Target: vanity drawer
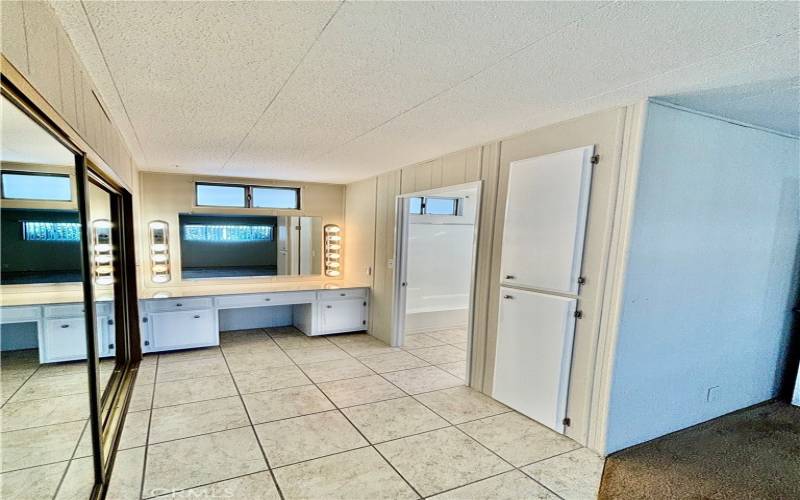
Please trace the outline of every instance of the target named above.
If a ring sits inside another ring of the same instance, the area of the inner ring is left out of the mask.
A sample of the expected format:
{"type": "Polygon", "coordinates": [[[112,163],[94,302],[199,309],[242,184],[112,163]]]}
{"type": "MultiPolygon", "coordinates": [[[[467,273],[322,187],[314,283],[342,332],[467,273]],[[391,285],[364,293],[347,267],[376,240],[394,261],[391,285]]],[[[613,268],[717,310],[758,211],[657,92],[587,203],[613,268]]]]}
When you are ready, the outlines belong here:
{"type": "Polygon", "coordinates": [[[217,297],[217,307],[222,309],[226,308],[253,307],[274,305],[310,303],[315,301],[316,297],[314,292],[280,292],[276,293],[270,293],[241,295],[223,296],[217,297]]]}
{"type": "Polygon", "coordinates": [[[355,289],[326,290],[318,292],[320,300],[351,299],[358,298],[367,298],[367,288],[357,288],[355,289]]]}
{"type": "MultiPolygon", "coordinates": [[[[72,303],[74,304],[52,305],[44,306],[44,317],[48,318],[61,317],[59,318],[76,317],[83,317],[84,313],[84,307],[82,303],[72,303]]],[[[99,316],[109,315],[113,314],[112,303],[107,301],[95,303],[96,314],[99,316]]]]}
{"type": "Polygon", "coordinates": [[[0,311],[0,322],[5,323],[25,322],[38,320],[41,314],[41,308],[38,306],[25,306],[21,307],[3,307],[0,311]]]}
{"type": "Polygon", "coordinates": [[[81,303],[73,303],[75,304],[52,305],[44,306],[44,317],[48,318],[59,317],[65,318],[72,317],[83,317],[84,313],[84,305],[81,303]]]}
{"type": "Polygon", "coordinates": [[[210,309],[213,307],[213,298],[189,298],[187,299],[163,299],[149,300],[145,302],[145,308],[147,312],[163,312],[189,310],[210,309]]]}

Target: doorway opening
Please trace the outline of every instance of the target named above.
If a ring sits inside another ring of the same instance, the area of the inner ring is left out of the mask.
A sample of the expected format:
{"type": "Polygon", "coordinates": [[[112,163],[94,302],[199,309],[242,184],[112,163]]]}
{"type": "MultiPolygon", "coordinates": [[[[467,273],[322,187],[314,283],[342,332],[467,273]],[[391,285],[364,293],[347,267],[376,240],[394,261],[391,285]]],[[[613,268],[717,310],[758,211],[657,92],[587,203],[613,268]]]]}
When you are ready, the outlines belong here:
{"type": "Polygon", "coordinates": [[[397,239],[395,251],[395,299],[393,321],[392,345],[403,349],[426,364],[423,368],[431,373],[418,375],[442,380],[440,384],[469,385],[473,322],[475,270],[481,190],[480,181],[466,184],[400,195],[397,202],[397,239]]]}

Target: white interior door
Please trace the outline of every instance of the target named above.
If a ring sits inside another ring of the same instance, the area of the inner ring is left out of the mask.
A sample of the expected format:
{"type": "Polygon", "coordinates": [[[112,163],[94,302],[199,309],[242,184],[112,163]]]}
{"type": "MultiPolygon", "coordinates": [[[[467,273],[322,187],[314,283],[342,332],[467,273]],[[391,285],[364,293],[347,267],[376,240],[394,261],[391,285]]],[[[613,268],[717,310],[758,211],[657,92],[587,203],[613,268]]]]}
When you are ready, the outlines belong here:
{"type": "Polygon", "coordinates": [[[499,315],[497,353],[496,351],[493,397],[506,405],[559,432],[564,431],[569,373],[571,362],[575,322],[576,299],[572,298],[501,287],[501,299],[499,315]]]}
{"type": "Polygon", "coordinates": [[[577,295],[591,183],[591,159],[594,153],[594,145],[579,148],[513,162],[510,166],[509,183],[502,248],[501,280],[508,285],[577,295]]]}

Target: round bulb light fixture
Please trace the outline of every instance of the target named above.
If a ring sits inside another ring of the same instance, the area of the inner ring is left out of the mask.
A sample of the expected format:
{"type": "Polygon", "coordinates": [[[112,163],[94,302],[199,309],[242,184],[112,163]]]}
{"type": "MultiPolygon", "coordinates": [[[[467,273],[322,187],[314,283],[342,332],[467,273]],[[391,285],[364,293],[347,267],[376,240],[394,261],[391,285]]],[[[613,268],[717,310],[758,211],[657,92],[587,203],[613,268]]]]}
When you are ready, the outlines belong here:
{"type": "Polygon", "coordinates": [[[341,275],[341,246],[342,242],[341,229],[337,224],[328,224],[324,226],[324,253],[325,257],[324,272],[327,277],[337,277],[341,275]]]}

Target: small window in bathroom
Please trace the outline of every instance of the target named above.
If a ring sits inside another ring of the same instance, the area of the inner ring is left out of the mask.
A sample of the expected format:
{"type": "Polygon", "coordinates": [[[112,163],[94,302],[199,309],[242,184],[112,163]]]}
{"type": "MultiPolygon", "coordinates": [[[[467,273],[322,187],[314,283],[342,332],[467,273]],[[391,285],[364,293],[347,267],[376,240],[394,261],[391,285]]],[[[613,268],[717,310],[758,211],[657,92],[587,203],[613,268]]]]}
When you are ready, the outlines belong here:
{"type": "Polygon", "coordinates": [[[410,206],[409,213],[415,215],[420,215],[424,212],[422,211],[423,203],[423,197],[415,197],[410,199],[410,206]]]}
{"type": "Polygon", "coordinates": [[[445,198],[427,197],[424,201],[424,213],[428,215],[434,215],[453,216],[458,215],[458,198],[445,198]]]}

